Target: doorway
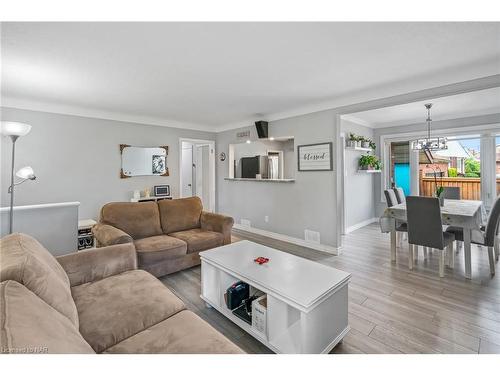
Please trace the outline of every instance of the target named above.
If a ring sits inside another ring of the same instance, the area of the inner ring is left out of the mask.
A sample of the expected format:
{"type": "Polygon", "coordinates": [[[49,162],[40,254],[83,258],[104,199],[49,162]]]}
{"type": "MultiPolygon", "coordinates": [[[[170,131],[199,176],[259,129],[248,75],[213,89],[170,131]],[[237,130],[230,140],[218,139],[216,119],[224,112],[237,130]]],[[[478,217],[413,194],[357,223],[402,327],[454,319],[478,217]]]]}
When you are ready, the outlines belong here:
{"type": "Polygon", "coordinates": [[[183,198],[187,197],[198,196],[201,200],[205,211],[215,212],[215,142],[210,140],[202,140],[181,138],[179,141],[180,156],[179,154],[180,175],[180,197],[183,198]]]}

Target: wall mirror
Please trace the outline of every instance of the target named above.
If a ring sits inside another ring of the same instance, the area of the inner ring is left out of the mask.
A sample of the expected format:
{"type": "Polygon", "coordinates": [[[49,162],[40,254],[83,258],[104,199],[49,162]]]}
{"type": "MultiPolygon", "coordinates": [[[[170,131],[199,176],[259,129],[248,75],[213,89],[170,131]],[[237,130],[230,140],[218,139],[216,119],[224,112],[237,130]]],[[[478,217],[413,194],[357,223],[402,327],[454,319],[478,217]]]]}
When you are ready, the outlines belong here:
{"type": "Polygon", "coordinates": [[[144,147],[121,144],[120,146],[121,158],[121,165],[120,178],[126,178],[136,176],[169,176],[167,164],[168,146],[148,147],[144,147]]]}

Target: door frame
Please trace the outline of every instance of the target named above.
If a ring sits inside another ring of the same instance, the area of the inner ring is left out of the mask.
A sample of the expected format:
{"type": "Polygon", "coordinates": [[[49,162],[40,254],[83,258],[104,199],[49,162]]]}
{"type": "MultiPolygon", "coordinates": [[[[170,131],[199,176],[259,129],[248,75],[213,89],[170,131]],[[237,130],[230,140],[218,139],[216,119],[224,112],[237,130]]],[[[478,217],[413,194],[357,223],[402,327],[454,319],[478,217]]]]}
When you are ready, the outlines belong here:
{"type": "Polygon", "coordinates": [[[209,196],[209,207],[204,207],[204,211],[215,212],[216,181],[215,170],[215,140],[209,140],[186,138],[179,138],[179,197],[183,199],[182,186],[182,144],[183,142],[187,142],[198,145],[209,145],[209,185],[210,189],[209,196]]]}

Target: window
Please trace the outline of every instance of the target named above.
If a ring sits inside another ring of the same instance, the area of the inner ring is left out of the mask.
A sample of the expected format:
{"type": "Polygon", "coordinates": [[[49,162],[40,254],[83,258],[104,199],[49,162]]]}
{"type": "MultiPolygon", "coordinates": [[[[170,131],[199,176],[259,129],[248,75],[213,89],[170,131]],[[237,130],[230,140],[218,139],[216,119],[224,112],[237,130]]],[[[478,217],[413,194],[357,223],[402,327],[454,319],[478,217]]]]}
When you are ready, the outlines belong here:
{"type": "Polygon", "coordinates": [[[427,152],[421,151],[419,156],[419,190],[421,196],[433,196],[435,193],[436,183],[440,186],[460,187],[461,199],[477,200],[481,200],[481,178],[480,147],[480,140],[479,136],[469,137],[466,138],[448,137],[448,150],[427,152]]]}

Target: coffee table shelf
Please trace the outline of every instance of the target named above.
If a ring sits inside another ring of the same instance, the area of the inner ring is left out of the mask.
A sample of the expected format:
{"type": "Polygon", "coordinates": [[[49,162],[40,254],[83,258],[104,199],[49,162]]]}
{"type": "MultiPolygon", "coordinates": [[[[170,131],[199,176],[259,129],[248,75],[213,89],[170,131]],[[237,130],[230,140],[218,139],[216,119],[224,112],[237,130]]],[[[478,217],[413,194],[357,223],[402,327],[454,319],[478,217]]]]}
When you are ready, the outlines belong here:
{"type": "Polygon", "coordinates": [[[278,353],[328,353],[349,331],[347,311],[348,285],[350,274],[318,263],[248,241],[241,241],[232,244],[200,253],[202,272],[202,290],[201,297],[204,301],[272,350],[278,353]],[[237,281],[242,281],[249,284],[252,290],[256,289],[267,295],[267,332],[263,334],[254,329],[251,325],[237,317],[225,305],[224,294],[227,288],[237,281]],[[259,255],[269,258],[270,262],[261,266],[252,261],[259,255]]]}

